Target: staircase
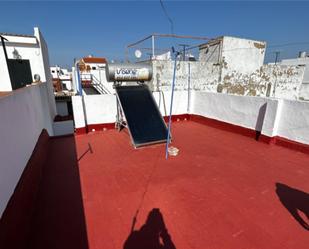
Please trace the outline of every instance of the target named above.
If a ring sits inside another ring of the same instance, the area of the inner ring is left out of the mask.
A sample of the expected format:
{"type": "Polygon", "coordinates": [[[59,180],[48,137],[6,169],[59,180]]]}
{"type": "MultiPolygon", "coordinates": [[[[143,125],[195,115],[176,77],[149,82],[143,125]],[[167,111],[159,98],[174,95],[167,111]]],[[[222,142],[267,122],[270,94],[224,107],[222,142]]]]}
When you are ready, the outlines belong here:
{"type": "Polygon", "coordinates": [[[91,88],[95,90],[98,94],[111,94],[111,92],[101,83],[99,79],[98,79],[92,74],[80,74],[81,78],[82,88],[91,88]]]}

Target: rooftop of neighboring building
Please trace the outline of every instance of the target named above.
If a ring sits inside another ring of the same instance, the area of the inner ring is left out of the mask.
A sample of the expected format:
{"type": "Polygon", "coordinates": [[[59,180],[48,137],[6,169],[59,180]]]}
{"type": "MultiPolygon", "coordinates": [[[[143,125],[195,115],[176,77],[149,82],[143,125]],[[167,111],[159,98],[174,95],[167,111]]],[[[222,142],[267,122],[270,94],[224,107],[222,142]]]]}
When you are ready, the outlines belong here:
{"type": "Polygon", "coordinates": [[[107,62],[107,61],[105,58],[101,57],[85,57],[81,60],[85,63],[87,63],[92,64],[90,63],[97,64],[106,64],[107,62]]]}

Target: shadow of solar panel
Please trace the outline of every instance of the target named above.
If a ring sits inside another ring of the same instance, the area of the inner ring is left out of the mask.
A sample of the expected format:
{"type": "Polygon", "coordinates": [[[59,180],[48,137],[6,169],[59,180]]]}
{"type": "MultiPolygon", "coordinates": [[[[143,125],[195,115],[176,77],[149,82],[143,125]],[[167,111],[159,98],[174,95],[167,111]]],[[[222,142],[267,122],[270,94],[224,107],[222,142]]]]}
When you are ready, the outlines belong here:
{"type": "Polygon", "coordinates": [[[124,114],[131,137],[133,143],[135,147],[139,147],[145,145],[157,143],[161,143],[166,141],[167,133],[167,128],[155,101],[152,94],[146,85],[140,85],[136,86],[117,86],[116,89],[117,96],[124,114]]]}

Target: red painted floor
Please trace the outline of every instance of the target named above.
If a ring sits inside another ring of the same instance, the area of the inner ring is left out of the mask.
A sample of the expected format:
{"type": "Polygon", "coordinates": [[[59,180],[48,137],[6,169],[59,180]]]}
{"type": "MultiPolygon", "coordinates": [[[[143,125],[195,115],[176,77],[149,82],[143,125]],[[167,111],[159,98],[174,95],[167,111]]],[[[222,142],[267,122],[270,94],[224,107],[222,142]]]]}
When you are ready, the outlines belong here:
{"type": "Polygon", "coordinates": [[[275,249],[307,249],[309,244],[309,231],[305,228],[309,221],[309,177],[309,155],[304,154],[281,147],[264,144],[247,137],[224,131],[189,121],[173,123],[174,146],[180,150],[178,156],[165,160],[164,155],[165,145],[159,145],[137,149],[132,148],[128,134],[124,130],[120,133],[114,130],[70,137],[53,139],[43,175],[42,187],[38,201],[29,248],[63,248],[120,249],[158,248],[159,242],[166,245],[160,248],[195,249],[275,249]],[[134,232],[130,234],[133,220],[138,208],[134,232]],[[150,218],[145,222],[150,212],[150,218]]]}

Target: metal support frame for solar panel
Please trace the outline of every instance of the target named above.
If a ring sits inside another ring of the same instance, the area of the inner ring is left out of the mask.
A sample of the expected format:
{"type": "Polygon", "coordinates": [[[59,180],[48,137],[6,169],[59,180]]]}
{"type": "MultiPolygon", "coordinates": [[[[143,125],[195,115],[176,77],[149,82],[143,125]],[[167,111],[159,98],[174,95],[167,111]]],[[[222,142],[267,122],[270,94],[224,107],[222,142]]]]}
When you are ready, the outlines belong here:
{"type": "Polygon", "coordinates": [[[154,98],[147,85],[122,86],[116,85],[115,87],[117,99],[117,125],[119,131],[121,127],[127,127],[129,132],[132,143],[135,148],[148,145],[166,142],[167,134],[167,127],[157,105],[154,98]]]}

